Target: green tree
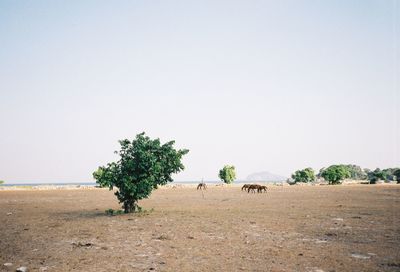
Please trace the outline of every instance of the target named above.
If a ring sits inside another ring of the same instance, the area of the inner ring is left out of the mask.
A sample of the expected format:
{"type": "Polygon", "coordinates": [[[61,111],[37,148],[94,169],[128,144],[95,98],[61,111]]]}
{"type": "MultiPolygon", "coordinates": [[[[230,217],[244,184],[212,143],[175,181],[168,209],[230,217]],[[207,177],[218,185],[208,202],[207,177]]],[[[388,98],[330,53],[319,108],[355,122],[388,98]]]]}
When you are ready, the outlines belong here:
{"type": "Polygon", "coordinates": [[[368,172],[368,179],[371,184],[375,184],[378,180],[385,180],[387,179],[388,171],[384,170],[379,169],[381,168],[377,168],[373,171],[368,172]]]}
{"type": "Polygon", "coordinates": [[[400,168],[397,168],[393,173],[394,176],[396,177],[397,183],[400,183],[400,168]]]}
{"type": "Polygon", "coordinates": [[[398,181],[398,176],[396,174],[397,172],[396,171],[400,170],[400,168],[390,168],[382,170],[384,173],[386,177],[385,180],[388,181],[398,181]]]}
{"type": "Polygon", "coordinates": [[[348,164],[350,165],[344,165],[349,168],[350,174],[350,178],[354,180],[363,180],[367,179],[367,175],[366,172],[359,166],[355,165],[348,164]]]}
{"type": "Polygon", "coordinates": [[[321,173],[321,176],[331,184],[337,184],[341,183],[341,181],[347,178],[350,178],[351,176],[350,170],[344,165],[332,165],[327,168],[321,173]]]}
{"type": "Polygon", "coordinates": [[[0,180],[0,185],[1,185],[5,182],[3,180],[0,180]]]}
{"type": "Polygon", "coordinates": [[[311,168],[306,168],[302,170],[298,170],[293,174],[292,175],[293,180],[297,183],[298,182],[311,182],[315,180],[315,174],[313,169],[311,168]]]}
{"type": "Polygon", "coordinates": [[[371,171],[367,172],[368,179],[371,184],[375,184],[378,180],[389,181],[397,181],[399,184],[400,176],[400,168],[389,168],[381,170],[380,168],[377,168],[373,171],[371,171]]]}
{"type": "Polygon", "coordinates": [[[112,162],[104,166],[100,166],[93,174],[94,179],[102,187],[108,187],[111,191],[115,186],[118,190],[115,193],[120,203],[123,203],[123,208],[125,213],[133,212],[139,207],[137,203],[141,199],[146,198],[150,195],[153,189],[157,189],[158,185],[163,185],[173,181],[171,174],[179,172],[185,168],[181,161],[182,157],[190,151],[185,149],[181,150],[175,150],[173,146],[175,142],[171,141],[161,145],[159,139],[151,140],[144,132],[137,135],[134,140],[130,141],[126,139],[119,141],[121,147],[120,151],[115,151],[121,158],[116,162],[112,162]]]}
{"type": "Polygon", "coordinates": [[[233,182],[236,178],[235,168],[234,166],[226,165],[219,171],[219,178],[225,183],[229,184],[233,182]]]}

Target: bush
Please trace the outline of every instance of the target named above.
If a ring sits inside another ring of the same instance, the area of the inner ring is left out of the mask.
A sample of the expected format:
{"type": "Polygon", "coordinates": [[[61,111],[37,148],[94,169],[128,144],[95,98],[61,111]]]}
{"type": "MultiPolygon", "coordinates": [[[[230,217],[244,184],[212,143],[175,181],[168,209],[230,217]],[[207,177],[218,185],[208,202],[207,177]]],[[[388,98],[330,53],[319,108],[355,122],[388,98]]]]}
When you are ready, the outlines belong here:
{"type": "Polygon", "coordinates": [[[107,209],[105,212],[106,214],[112,216],[122,214],[125,212],[123,210],[119,210],[107,209]]]}

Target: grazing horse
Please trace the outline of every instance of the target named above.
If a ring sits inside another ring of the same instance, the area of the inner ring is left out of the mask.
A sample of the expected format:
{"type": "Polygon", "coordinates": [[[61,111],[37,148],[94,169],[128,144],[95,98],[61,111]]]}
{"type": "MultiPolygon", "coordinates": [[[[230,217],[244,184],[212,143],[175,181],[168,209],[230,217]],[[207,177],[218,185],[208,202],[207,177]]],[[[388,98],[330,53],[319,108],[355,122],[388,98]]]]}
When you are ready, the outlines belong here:
{"type": "Polygon", "coordinates": [[[259,188],[258,186],[257,191],[259,193],[261,193],[264,192],[262,191],[267,192],[267,186],[262,185],[261,187],[259,184],[259,188]]]}
{"type": "Polygon", "coordinates": [[[207,185],[203,182],[202,182],[198,184],[197,189],[197,190],[201,189],[202,190],[206,190],[207,189],[207,185]]]}
{"type": "Polygon", "coordinates": [[[249,194],[251,190],[253,194],[254,193],[255,193],[257,189],[257,192],[260,185],[256,184],[252,184],[250,185],[249,185],[247,190],[249,194]]]}
{"type": "Polygon", "coordinates": [[[247,190],[250,185],[251,187],[251,184],[244,184],[241,189],[243,192],[243,190],[247,190]]]}

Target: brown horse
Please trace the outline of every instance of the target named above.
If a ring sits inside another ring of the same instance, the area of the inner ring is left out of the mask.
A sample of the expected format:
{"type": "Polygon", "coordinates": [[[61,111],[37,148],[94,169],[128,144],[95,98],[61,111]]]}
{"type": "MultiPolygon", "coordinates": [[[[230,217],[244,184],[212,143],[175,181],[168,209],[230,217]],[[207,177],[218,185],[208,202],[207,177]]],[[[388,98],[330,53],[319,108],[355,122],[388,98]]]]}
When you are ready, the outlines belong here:
{"type": "Polygon", "coordinates": [[[249,194],[251,190],[253,194],[254,193],[255,193],[257,189],[257,192],[260,185],[256,184],[252,184],[250,185],[249,185],[247,189],[247,190],[249,194]]]}
{"type": "Polygon", "coordinates": [[[251,184],[244,184],[241,189],[243,192],[243,190],[247,190],[248,188],[251,184]]]}
{"type": "Polygon", "coordinates": [[[203,182],[202,182],[198,184],[197,189],[197,190],[201,189],[202,190],[206,190],[207,189],[207,185],[203,182]]]}
{"type": "Polygon", "coordinates": [[[267,186],[261,185],[263,186],[259,185],[258,189],[257,187],[257,192],[260,193],[264,192],[262,191],[267,192],[267,186]]]}

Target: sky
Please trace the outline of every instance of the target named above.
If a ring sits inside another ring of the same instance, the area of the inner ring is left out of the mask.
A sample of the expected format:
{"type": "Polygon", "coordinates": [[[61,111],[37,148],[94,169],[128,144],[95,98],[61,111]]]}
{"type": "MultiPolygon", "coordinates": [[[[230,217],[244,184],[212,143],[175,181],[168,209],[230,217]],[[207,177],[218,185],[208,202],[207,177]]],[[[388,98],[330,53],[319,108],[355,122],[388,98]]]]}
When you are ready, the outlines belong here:
{"type": "Polygon", "coordinates": [[[118,159],[114,153],[119,147],[118,140],[130,138],[143,131],[152,138],[159,138],[163,142],[175,139],[177,148],[186,148],[190,150],[183,160],[186,169],[173,177],[178,181],[218,180],[218,171],[226,164],[235,165],[239,180],[255,172],[265,171],[286,176],[301,168],[311,167],[316,170],[332,164],[356,164],[370,169],[400,166],[400,69],[400,0],[323,1],[54,1],[22,1],[2,0],[0,4],[0,180],[11,182],[92,182],[92,173],[99,166],[118,159]]]}

